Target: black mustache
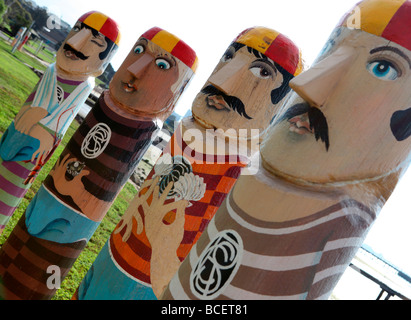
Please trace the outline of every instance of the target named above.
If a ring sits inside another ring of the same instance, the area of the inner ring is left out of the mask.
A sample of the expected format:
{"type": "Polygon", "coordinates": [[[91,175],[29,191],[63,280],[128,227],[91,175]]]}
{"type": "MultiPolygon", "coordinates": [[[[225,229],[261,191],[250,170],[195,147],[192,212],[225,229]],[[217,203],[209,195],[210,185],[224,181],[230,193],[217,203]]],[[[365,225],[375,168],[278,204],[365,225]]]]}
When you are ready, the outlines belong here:
{"type": "Polygon", "coordinates": [[[227,95],[212,85],[208,85],[208,86],[202,89],[201,92],[205,94],[212,95],[218,95],[223,97],[223,98],[227,103],[230,108],[242,116],[243,116],[247,119],[252,120],[250,119],[254,119],[248,115],[247,114],[245,110],[245,106],[244,104],[239,98],[232,96],[227,95]]]}
{"type": "Polygon", "coordinates": [[[74,53],[72,54],[75,54],[79,59],[83,60],[87,60],[89,57],[84,55],[84,54],[76,50],[69,45],[67,44],[65,44],[63,48],[64,48],[64,50],[70,51],[74,53]]]}
{"type": "Polygon", "coordinates": [[[289,108],[282,117],[281,121],[285,120],[289,120],[296,116],[301,115],[307,113],[310,124],[310,129],[314,131],[315,137],[318,142],[319,138],[325,144],[327,152],[330,145],[329,139],[328,126],[326,118],[320,109],[313,107],[306,103],[299,103],[289,108]]]}

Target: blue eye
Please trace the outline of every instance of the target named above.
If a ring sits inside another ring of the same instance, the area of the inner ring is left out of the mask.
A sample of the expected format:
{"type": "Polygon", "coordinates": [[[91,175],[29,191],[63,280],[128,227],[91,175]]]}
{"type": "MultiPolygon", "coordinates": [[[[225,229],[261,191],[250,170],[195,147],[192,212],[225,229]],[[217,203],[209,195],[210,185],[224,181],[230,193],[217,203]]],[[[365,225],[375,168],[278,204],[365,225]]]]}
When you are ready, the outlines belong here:
{"type": "Polygon", "coordinates": [[[140,54],[144,52],[144,46],[140,45],[138,45],[134,48],[134,52],[138,54],[140,54]]]}
{"type": "Polygon", "coordinates": [[[399,72],[395,66],[390,62],[385,60],[377,60],[379,61],[370,62],[367,66],[367,70],[372,74],[378,78],[384,80],[392,80],[390,81],[397,79],[399,76],[399,72]]]}
{"type": "Polygon", "coordinates": [[[159,58],[158,60],[157,58],[155,62],[157,66],[161,69],[166,69],[164,70],[170,69],[171,65],[170,64],[167,60],[159,58]]]}

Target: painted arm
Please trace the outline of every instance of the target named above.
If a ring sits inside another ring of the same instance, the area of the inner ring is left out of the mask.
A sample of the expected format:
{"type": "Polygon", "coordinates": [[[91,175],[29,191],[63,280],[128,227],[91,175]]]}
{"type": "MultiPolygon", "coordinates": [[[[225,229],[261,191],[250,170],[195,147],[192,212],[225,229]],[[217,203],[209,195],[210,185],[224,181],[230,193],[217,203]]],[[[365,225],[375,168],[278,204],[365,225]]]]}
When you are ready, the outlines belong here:
{"type": "Polygon", "coordinates": [[[20,110],[15,119],[15,123],[14,123],[16,130],[22,133],[30,136],[40,141],[40,147],[34,152],[30,161],[34,161],[37,157],[36,165],[40,164],[47,156],[52,149],[54,144],[54,137],[37,123],[49,114],[45,109],[38,107],[25,106],[20,110]]]}
{"type": "Polygon", "coordinates": [[[150,272],[150,278],[153,291],[156,296],[159,297],[181,264],[177,254],[177,250],[180,245],[184,235],[185,210],[189,203],[187,200],[181,200],[165,204],[166,198],[173,185],[171,181],[160,197],[158,185],[154,188],[153,197],[149,212],[145,212],[145,232],[152,248],[150,272]],[[175,218],[170,224],[166,224],[162,221],[168,213],[175,210],[175,218]]]}
{"type": "Polygon", "coordinates": [[[33,126],[34,126],[41,120],[47,116],[48,114],[47,110],[44,109],[40,107],[36,107],[26,106],[21,109],[17,115],[15,119],[15,123],[14,123],[16,130],[22,133],[29,135],[29,133],[33,126]]]}
{"type": "Polygon", "coordinates": [[[154,294],[159,297],[181,264],[177,254],[177,250],[180,245],[184,235],[185,209],[188,205],[190,201],[184,200],[175,201],[165,204],[167,196],[174,184],[173,181],[169,183],[161,195],[158,184],[160,177],[158,176],[153,179],[146,180],[143,185],[138,195],[134,198],[123,217],[119,226],[114,232],[117,234],[125,230],[122,240],[127,242],[133,230],[133,224],[138,235],[144,231],[150,244],[152,251],[150,263],[150,280],[154,294]],[[175,215],[168,224],[164,224],[164,218],[175,209],[175,215]]]}

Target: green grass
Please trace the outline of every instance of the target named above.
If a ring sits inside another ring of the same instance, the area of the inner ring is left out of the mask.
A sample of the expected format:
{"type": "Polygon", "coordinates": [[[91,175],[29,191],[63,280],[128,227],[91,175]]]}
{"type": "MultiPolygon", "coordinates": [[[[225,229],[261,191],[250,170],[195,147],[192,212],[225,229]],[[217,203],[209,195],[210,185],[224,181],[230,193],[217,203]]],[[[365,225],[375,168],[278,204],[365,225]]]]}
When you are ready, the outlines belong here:
{"type": "Polygon", "coordinates": [[[46,62],[51,63],[55,61],[54,53],[50,51],[46,48],[39,51],[37,55],[36,54],[36,50],[37,52],[40,43],[31,41],[29,41],[25,46],[24,44],[24,49],[31,53],[31,54],[35,55],[42,60],[46,62]]]}
{"type": "MultiPolygon", "coordinates": [[[[39,79],[22,61],[38,68],[39,64],[36,60],[20,52],[15,55],[11,54],[11,47],[3,41],[0,41],[0,136],[7,128],[32,90],[35,86],[39,79]]],[[[127,183],[122,190],[86,247],[75,263],[73,267],[52,300],[67,300],[71,298],[102,248],[127,208],[129,203],[137,192],[133,184],[127,183]]],[[[78,121],[73,121],[63,140],[48,163],[44,167],[10,220],[0,237],[0,246],[5,242],[44,180],[54,165],[69,140],[79,126],[78,121]]]]}
{"type": "MultiPolygon", "coordinates": [[[[40,78],[25,65],[21,61],[31,64],[32,60],[30,57],[24,57],[22,53],[19,52],[15,55],[11,53],[11,47],[3,41],[0,41],[0,101],[1,105],[0,112],[0,132],[4,132],[7,128],[40,78]]],[[[41,65],[40,67],[45,69],[45,67],[41,65]]]]}

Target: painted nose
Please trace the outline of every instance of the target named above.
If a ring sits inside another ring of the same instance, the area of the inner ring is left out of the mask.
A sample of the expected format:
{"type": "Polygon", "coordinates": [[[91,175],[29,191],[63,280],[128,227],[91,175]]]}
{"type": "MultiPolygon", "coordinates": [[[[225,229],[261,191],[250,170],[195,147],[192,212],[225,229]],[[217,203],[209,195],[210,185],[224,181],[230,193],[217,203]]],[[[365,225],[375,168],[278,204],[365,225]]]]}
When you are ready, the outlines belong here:
{"type": "Polygon", "coordinates": [[[290,87],[299,95],[312,106],[320,107],[324,105],[329,96],[334,92],[338,84],[356,57],[357,54],[354,48],[345,46],[339,48],[329,56],[295,78],[290,83],[290,87]]]}
{"type": "Polygon", "coordinates": [[[73,48],[76,50],[81,52],[81,50],[86,44],[89,41],[92,34],[91,30],[87,29],[88,28],[84,28],[74,35],[74,36],[67,40],[67,44],[68,44],[73,48]]]}
{"type": "Polygon", "coordinates": [[[245,73],[248,69],[248,63],[246,58],[242,56],[237,55],[233,60],[229,62],[219,70],[212,74],[209,79],[209,82],[224,92],[230,95],[234,95],[239,86],[244,79],[245,73]]]}
{"type": "Polygon", "coordinates": [[[154,59],[155,58],[148,54],[144,54],[144,55],[128,67],[127,69],[134,77],[138,78],[142,76],[145,72],[147,68],[154,59]]]}

